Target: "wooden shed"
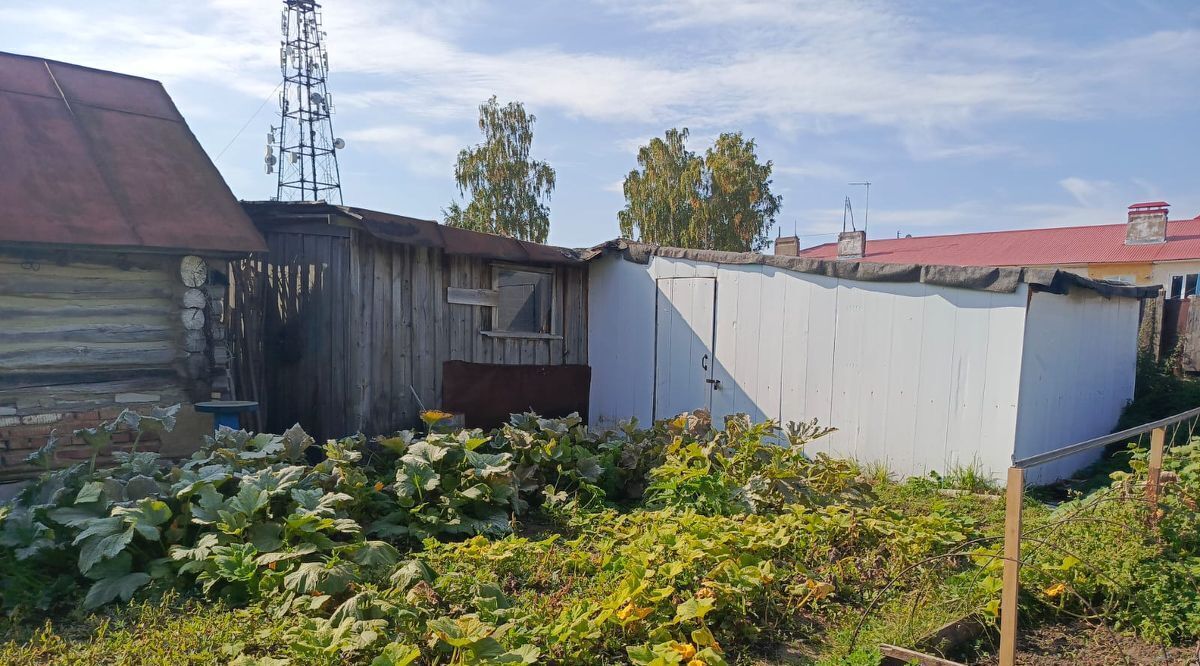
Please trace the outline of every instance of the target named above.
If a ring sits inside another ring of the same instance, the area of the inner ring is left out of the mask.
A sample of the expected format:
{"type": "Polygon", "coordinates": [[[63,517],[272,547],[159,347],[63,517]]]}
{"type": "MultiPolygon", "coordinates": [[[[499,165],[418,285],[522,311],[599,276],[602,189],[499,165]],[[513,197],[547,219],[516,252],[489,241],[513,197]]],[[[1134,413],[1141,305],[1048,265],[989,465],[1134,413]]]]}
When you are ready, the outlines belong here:
{"type": "Polygon", "coordinates": [[[237,264],[231,292],[231,319],[237,341],[237,374],[243,397],[262,402],[265,430],[276,431],[298,422],[319,437],[335,437],[358,431],[374,434],[417,425],[421,408],[439,408],[465,414],[468,424],[490,425],[513,411],[532,409],[548,414],[587,410],[587,269],[576,251],[452,228],[433,222],[358,208],[306,202],[244,202],[244,206],[268,242],[269,254],[237,264]]]}
{"type": "Polygon", "coordinates": [[[53,430],[61,437],[57,463],[66,464],[88,455],[70,433],[114,416],[127,407],[144,410],[156,405],[184,404],[230,393],[222,316],[226,260],[266,249],[264,242],[189,129],[160,82],[31,57],[0,54],[0,272],[0,480],[34,472],[23,461],[30,451],[42,445],[53,430]]]}

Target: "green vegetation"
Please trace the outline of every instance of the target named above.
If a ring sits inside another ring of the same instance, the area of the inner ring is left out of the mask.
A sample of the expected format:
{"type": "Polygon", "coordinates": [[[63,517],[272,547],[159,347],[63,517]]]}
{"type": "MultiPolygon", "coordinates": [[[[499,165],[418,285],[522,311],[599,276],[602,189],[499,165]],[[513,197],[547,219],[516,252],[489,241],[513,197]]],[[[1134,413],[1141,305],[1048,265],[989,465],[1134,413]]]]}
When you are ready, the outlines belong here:
{"type": "Polygon", "coordinates": [[[618,214],[622,236],[667,246],[734,251],[760,251],[770,243],[769,233],[782,204],[782,196],[771,192],[772,161],[759,162],[754,139],[745,139],[740,132],[722,132],[702,156],[686,148],[689,130],[672,128],[661,138],[656,137],[639,149],[637,157],[639,168],[628,173],[622,186],[627,204],[618,214]]]}
{"type": "Polygon", "coordinates": [[[455,179],[460,194],[469,197],[465,207],[452,201],[444,212],[445,224],[481,232],[490,233],[541,243],[546,243],[550,226],[548,201],[555,187],[557,173],[548,163],[530,158],[535,116],[526,112],[522,102],[511,102],[501,107],[494,96],[479,106],[478,126],[483,136],[482,143],[459,151],[455,168],[455,179]]]}
{"type": "MultiPolygon", "coordinates": [[[[152,452],[118,454],[114,469],[95,469],[88,463],[46,474],[14,503],[0,509],[0,591],[5,615],[0,663],[479,664],[634,664],[659,666],[770,663],[778,646],[794,646],[809,662],[875,665],[879,641],[913,645],[943,623],[971,613],[995,617],[1003,506],[986,495],[945,493],[944,485],[975,491],[989,488],[977,469],[965,468],[946,477],[894,483],[883,470],[867,474],[851,462],[803,452],[809,441],[827,432],[814,423],[780,426],[732,416],[717,430],[702,413],[602,434],[590,433],[576,418],[546,419],[523,414],[491,433],[440,427],[446,414],[425,413],[426,431],[327,441],[319,464],[305,461],[313,441],[297,427],[279,436],[223,430],[183,465],[163,465],[152,452]]],[[[1151,517],[1139,494],[1144,465],[1137,452],[1133,470],[1115,475],[1111,487],[1053,509],[1030,503],[1024,602],[1034,617],[1090,614],[1158,641],[1194,639],[1200,626],[1200,527],[1195,509],[1200,489],[1200,445],[1172,451],[1160,514],[1151,517]]],[[[146,418],[130,414],[85,434],[100,452],[117,429],[169,428],[172,414],[166,410],[146,418]]]]}

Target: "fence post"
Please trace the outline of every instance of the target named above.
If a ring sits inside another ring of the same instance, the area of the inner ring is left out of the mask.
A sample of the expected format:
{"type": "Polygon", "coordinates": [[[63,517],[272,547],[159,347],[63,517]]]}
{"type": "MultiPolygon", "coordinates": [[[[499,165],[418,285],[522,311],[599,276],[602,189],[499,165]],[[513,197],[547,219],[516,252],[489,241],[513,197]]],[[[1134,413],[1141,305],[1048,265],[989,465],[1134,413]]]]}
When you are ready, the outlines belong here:
{"type": "Polygon", "coordinates": [[[999,666],[1013,666],[1015,663],[1018,614],[1019,573],[1020,569],[1022,507],[1024,492],[1025,470],[1017,467],[1010,467],[1007,474],[1004,546],[1003,584],[1000,610],[1001,618],[1000,649],[999,666]]]}
{"type": "Polygon", "coordinates": [[[1152,523],[1156,521],[1155,513],[1158,507],[1157,503],[1160,490],[1161,471],[1165,445],[1165,428],[1155,428],[1152,432],[1146,492],[1152,523]]]}

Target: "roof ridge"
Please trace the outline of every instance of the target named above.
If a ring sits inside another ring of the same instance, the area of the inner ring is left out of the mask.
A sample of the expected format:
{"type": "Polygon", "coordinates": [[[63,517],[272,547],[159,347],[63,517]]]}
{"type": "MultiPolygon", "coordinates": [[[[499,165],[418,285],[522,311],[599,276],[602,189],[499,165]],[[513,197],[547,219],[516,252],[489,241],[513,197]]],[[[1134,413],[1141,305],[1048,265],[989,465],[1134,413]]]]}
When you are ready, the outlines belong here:
{"type": "Polygon", "coordinates": [[[110,70],[103,69],[34,55],[24,54],[0,50],[0,57],[6,56],[38,61],[55,65],[59,65],[117,76],[156,83],[165,88],[160,80],[147,77],[110,70]]]}

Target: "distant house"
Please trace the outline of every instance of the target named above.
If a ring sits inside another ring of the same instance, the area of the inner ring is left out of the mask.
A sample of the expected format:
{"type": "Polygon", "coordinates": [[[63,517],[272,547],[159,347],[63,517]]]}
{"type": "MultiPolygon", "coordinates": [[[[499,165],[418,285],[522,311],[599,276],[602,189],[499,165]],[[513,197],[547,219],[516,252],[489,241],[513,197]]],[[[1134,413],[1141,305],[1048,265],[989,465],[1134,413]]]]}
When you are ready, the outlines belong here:
{"type": "Polygon", "coordinates": [[[1121,224],[1037,229],[867,240],[858,232],[847,232],[836,242],[799,250],[795,237],[780,239],[776,244],[776,254],[822,259],[858,259],[880,263],[927,264],[966,266],[1012,266],[1058,268],[1090,278],[1122,282],[1141,286],[1162,285],[1167,299],[1178,299],[1196,295],[1200,272],[1200,217],[1168,221],[1168,203],[1159,201],[1133,204],[1129,208],[1127,223],[1121,224]]]}
{"type": "Polygon", "coordinates": [[[62,465],[88,455],[70,433],[114,416],[127,407],[144,410],[154,405],[185,404],[230,393],[222,316],[228,259],[267,250],[265,243],[197,141],[160,82],[33,57],[0,53],[0,333],[0,480],[30,474],[23,458],[56,431],[62,437],[57,462],[62,465]]]}

